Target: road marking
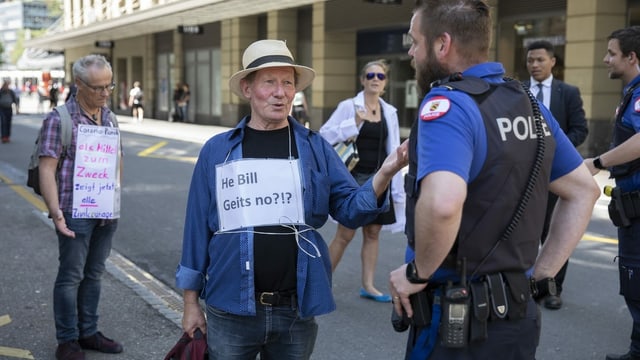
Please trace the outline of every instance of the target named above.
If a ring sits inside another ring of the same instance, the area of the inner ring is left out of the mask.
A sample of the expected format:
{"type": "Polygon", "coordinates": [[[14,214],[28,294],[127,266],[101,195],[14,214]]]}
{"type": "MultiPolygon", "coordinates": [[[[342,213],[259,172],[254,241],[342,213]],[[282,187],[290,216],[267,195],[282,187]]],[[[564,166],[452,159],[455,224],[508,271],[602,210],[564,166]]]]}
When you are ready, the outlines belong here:
{"type": "MultiPolygon", "coordinates": [[[[0,346],[0,356],[5,356],[23,359],[34,359],[30,351],[21,349],[0,346]]],[[[11,323],[11,319],[9,315],[0,316],[0,327],[11,323]]]]}
{"type": "Polygon", "coordinates": [[[603,237],[589,234],[585,233],[582,239],[587,241],[591,241],[604,243],[613,244],[618,244],[618,240],[606,237],[603,237]]]}
{"type": "Polygon", "coordinates": [[[140,151],[137,155],[141,157],[145,157],[150,155],[159,149],[163,147],[169,143],[166,141],[162,141],[144,150],[140,151]]]}
{"type": "Polygon", "coordinates": [[[9,324],[11,321],[11,319],[9,315],[2,315],[4,316],[0,316],[0,327],[9,324]]]}
{"type": "Polygon", "coordinates": [[[169,143],[165,141],[162,141],[150,147],[139,152],[137,155],[141,157],[145,157],[163,159],[185,162],[195,164],[197,160],[197,157],[186,157],[176,156],[158,155],[152,154],[169,143]]]}
{"type": "Polygon", "coordinates": [[[6,184],[15,192],[25,199],[30,203],[41,211],[46,213],[47,209],[46,206],[40,197],[38,196],[29,189],[22,185],[15,184],[12,180],[0,173],[0,181],[6,184]]]}

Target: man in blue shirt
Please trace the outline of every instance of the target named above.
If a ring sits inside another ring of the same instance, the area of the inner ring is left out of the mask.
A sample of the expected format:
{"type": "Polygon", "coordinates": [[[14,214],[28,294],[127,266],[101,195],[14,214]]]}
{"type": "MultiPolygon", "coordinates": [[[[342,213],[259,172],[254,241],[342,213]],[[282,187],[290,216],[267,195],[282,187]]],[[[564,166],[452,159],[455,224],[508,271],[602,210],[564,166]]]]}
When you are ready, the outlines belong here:
{"type": "Polygon", "coordinates": [[[317,332],[316,316],[334,311],[335,304],[331,291],[331,263],[327,245],[318,232],[330,215],[341,223],[356,228],[368,223],[389,207],[388,187],[394,174],[407,164],[406,144],[390,154],[373,178],[359,187],[329,143],[289,115],[295,93],[310,85],[315,75],[313,69],[295,64],[284,40],[262,40],[252,43],[243,54],[243,69],[230,77],[230,90],[250,104],[252,114],[242,119],[236,128],[213,137],[203,146],[194,169],[187,205],[182,256],[176,275],[177,286],[184,290],[183,329],[192,336],[197,328],[206,333],[210,359],[251,359],[260,354],[260,359],[309,359],[313,350],[317,332]],[[207,304],[207,322],[199,303],[200,296],[207,304]]]}
{"type": "Polygon", "coordinates": [[[409,33],[412,43],[409,54],[414,60],[419,88],[425,96],[409,140],[409,172],[404,184],[407,191],[407,233],[410,246],[415,250],[415,259],[393,271],[390,278],[395,310],[399,316],[404,310],[412,322],[407,351],[407,359],[490,359],[533,360],[539,339],[540,312],[534,301],[554,292],[554,277],[578,243],[590,219],[591,212],[599,193],[598,187],[579,155],[548,110],[540,105],[517,81],[505,80],[502,64],[487,62],[492,23],[488,4],[475,0],[432,0],[419,2],[414,10],[409,33]],[[557,209],[551,221],[548,239],[538,255],[538,248],[549,190],[559,196],[557,209]]]}
{"type": "Polygon", "coordinates": [[[618,224],[617,217],[612,217],[614,224],[618,227],[619,252],[618,257],[620,280],[620,293],[624,298],[633,319],[630,350],[624,355],[607,355],[606,360],[640,360],[640,276],[640,213],[636,214],[633,210],[640,209],[638,202],[640,191],[640,48],[640,25],[613,31],[608,38],[607,52],[603,60],[608,68],[609,78],[622,80],[624,88],[622,100],[616,111],[616,119],[613,137],[612,149],[595,158],[584,160],[586,164],[594,175],[602,169],[609,169],[611,177],[615,179],[617,188],[615,192],[621,195],[612,197],[612,205],[618,204],[617,209],[624,208],[630,210],[615,213],[628,221],[618,224]]]}

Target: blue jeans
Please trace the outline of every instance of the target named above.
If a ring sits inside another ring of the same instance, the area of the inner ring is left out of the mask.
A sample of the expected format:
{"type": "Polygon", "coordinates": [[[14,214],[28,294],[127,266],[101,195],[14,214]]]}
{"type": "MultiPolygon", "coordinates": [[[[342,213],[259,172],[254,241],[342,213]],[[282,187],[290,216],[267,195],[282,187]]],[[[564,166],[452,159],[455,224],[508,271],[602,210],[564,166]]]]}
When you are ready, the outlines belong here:
{"type": "Polygon", "coordinates": [[[75,238],[66,237],[57,232],[59,245],[59,267],[53,293],[55,326],[58,343],[62,343],[93,335],[97,332],[97,324],[98,318],[97,311],[101,287],[101,278],[105,268],[105,263],[111,251],[112,239],[117,227],[117,220],[85,219],[73,219],[70,214],[64,214],[67,227],[75,232],[75,238]]]}
{"type": "Polygon", "coordinates": [[[296,360],[309,359],[313,350],[317,334],[318,327],[314,317],[306,318],[299,318],[297,309],[290,306],[264,306],[256,303],[256,316],[241,316],[228,313],[207,305],[207,338],[210,360],[244,360],[255,359],[259,353],[261,360],[296,360]]]}

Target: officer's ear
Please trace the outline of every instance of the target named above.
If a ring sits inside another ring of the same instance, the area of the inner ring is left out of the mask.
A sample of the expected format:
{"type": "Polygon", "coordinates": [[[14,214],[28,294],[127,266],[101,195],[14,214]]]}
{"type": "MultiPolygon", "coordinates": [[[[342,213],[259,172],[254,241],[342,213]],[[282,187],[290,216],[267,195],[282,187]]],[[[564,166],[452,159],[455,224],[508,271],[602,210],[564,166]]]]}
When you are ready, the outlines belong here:
{"type": "Polygon", "coordinates": [[[441,34],[441,35],[437,37],[434,43],[434,52],[437,58],[441,59],[445,57],[450,53],[452,45],[452,39],[450,34],[445,32],[441,34]]]}

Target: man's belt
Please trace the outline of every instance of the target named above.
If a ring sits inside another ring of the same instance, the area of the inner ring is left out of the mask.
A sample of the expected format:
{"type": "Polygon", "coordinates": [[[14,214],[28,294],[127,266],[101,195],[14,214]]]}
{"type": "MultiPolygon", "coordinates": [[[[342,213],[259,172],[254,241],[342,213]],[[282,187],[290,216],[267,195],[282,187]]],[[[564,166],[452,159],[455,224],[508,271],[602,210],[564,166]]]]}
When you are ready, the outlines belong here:
{"type": "Polygon", "coordinates": [[[296,295],[288,292],[256,292],[255,296],[258,303],[265,306],[292,306],[296,305],[296,295]]]}

